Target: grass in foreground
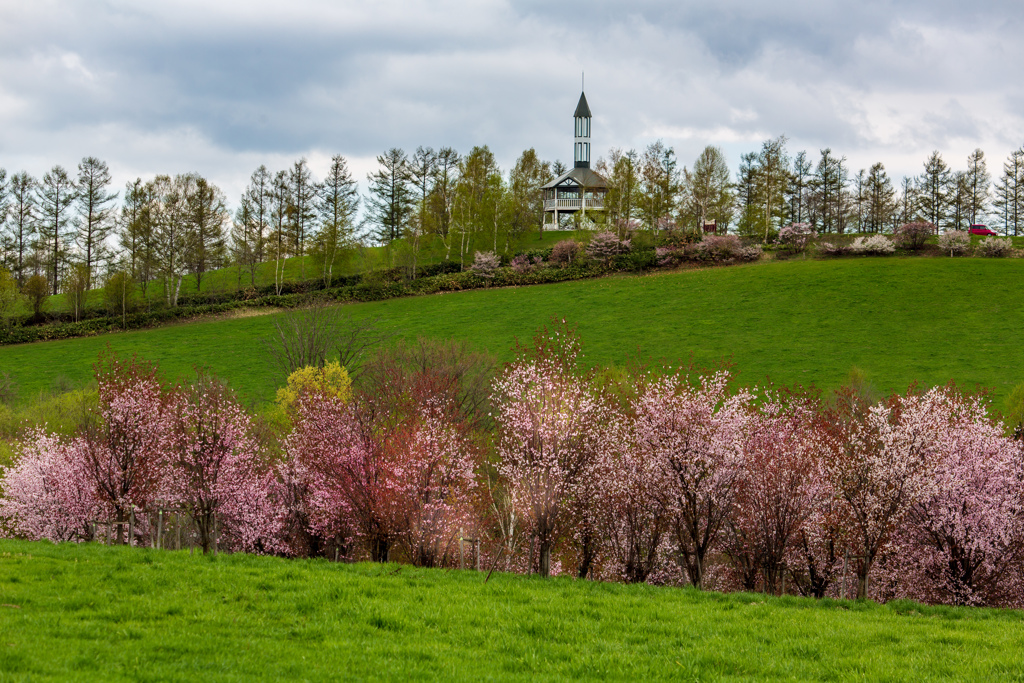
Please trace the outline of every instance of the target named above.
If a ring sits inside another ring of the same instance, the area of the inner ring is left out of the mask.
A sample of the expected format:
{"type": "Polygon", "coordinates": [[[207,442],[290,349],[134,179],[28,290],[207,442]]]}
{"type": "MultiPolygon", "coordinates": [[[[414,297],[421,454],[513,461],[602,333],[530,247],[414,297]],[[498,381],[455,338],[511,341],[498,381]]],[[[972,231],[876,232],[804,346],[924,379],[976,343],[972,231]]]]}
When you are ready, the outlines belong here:
{"type": "Polygon", "coordinates": [[[350,565],[237,555],[211,558],[180,552],[0,540],[0,680],[149,680],[518,679],[752,679],[1021,680],[1024,667],[1024,618],[1013,611],[925,607],[908,603],[886,605],[714,593],[495,574],[487,584],[482,573],[419,569],[393,565],[350,565]]]}

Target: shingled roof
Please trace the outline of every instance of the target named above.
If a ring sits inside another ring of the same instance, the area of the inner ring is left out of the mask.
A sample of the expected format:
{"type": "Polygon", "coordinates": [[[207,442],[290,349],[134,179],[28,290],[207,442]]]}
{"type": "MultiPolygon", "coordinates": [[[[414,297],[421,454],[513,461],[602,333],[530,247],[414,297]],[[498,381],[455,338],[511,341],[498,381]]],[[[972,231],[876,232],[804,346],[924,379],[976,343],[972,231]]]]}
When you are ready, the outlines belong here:
{"type": "Polygon", "coordinates": [[[551,189],[568,185],[575,186],[582,186],[588,189],[598,189],[607,188],[607,181],[600,175],[588,168],[583,168],[577,167],[570,170],[542,187],[542,189],[551,189]]]}
{"type": "Polygon", "coordinates": [[[581,92],[581,96],[577,107],[575,111],[574,118],[593,118],[584,93],[581,92]]]}

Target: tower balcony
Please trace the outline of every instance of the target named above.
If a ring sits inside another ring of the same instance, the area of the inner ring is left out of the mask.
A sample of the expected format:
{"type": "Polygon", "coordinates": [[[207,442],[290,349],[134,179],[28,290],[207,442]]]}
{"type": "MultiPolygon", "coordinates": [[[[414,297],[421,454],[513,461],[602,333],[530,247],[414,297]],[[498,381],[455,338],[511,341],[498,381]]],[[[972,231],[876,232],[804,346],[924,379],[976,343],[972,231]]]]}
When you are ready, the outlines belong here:
{"type": "Polygon", "coordinates": [[[604,210],[604,197],[589,197],[584,199],[576,198],[544,199],[544,211],[569,211],[585,209],[604,210]]]}

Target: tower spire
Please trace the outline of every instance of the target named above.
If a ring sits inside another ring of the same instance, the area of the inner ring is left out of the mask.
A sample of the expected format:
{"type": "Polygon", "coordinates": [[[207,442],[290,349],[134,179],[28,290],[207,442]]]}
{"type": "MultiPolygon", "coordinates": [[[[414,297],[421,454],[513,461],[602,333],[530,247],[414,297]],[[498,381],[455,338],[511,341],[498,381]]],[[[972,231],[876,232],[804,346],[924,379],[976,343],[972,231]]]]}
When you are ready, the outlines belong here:
{"type": "Polygon", "coordinates": [[[590,140],[592,115],[584,93],[581,92],[581,96],[574,114],[575,131],[574,140],[574,168],[590,168],[590,140]]]}

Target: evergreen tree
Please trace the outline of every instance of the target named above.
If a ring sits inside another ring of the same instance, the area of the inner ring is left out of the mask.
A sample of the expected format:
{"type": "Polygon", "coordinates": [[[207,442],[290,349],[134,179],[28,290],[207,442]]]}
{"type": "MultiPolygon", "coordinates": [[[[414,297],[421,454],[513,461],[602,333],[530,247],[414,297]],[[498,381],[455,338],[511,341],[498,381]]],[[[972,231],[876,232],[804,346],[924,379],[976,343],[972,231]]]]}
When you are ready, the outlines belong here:
{"type": "Polygon", "coordinates": [[[315,254],[321,265],[321,275],[324,279],[325,285],[329,284],[333,275],[333,267],[340,252],[352,245],[355,229],[354,221],[358,210],[359,198],[357,184],[351,174],[345,158],[339,154],[332,157],[330,168],[320,188],[318,203],[318,210],[321,227],[315,242],[315,254]]]}
{"type": "Polygon", "coordinates": [[[995,206],[1002,216],[1004,229],[1004,234],[1010,234],[1011,229],[1014,235],[1024,234],[1024,147],[1012,152],[1003,166],[1003,174],[996,188],[995,206]]]}
{"type": "Polygon", "coordinates": [[[952,178],[952,173],[938,151],[934,151],[925,162],[924,171],[917,181],[916,193],[918,209],[924,218],[938,227],[945,227],[948,218],[950,203],[950,193],[952,178]]]}
{"type": "Polygon", "coordinates": [[[68,248],[66,241],[69,236],[69,228],[72,204],[76,197],[77,188],[65,169],[58,165],[45,174],[37,190],[37,199],[39,207],[37,230],[42,263],[54,295],[58,294],[63,272],[68,256],[68,248]]]}
{"type": "Polygon", "coordinates": [[[408,159],[404,151],[397,148],[391,148],[383,155],[376,157],[381,170],[369,174],[368,218],[377,228],[375,236],[379,243],[388,244],[402,236],[413,212],[414,199],[409,182],[408,159]]]}
{"type": "Polygon", "coordinates": [[[807,157],[806,151],[799,151],[794,158],[793,166],[788,193],[789,199],[789,214],[792,221],[796,223],[802,223],[809,220],[808,211],[808,196],[812,188],[813,174],[813,167],[811,162],[807,157]]]}
{"type": "Polygon", "coordinates": [[[865,182],[865,226],[869,232],[875,233],[883,232],[893,213],[897,210],[896,193],[882,163],[878,162],[872,165],[869,170],[865,182]]]}
{"type": "MultiPolygon", "coordinates": [[[[302,158],[294,164],[288,176],[289,186],[289,194],[291,203],[289,212],[292,249],[295,255],[302,257],[305,253],[307,239],[311,237],[310,232],[316,218],[316,203],[318,191],[318,184],[314,181],[306,159],[302,158]]],[[[304,262],[300,257],[300,279],[304,279],[304,262]]]]}
{"type": "Polygon", "coordinates": [[[737,229],[741,235],[749,237],[756,237],[764,223],[762,206],[758,199],[758,166],[757,153],[751,152],[742,155],[736,182],[737,200],[740,213],[737,229]]]}
{"type": "Polygon", "coordinates": [[[188,225],[189,229],[185,256],[188,262],[188,269],[196,278],[197,291],[201,291],[201,282],[204,274],[219,267],[223,264],[226,253],[225,226],[228,216],[225,197],[221,190],[204,178],[198,175],[193,178],[193,184],[187,198],[188,225]]]}
{"type": "Polygon", "coordinates": [[[830,148],[821,150],[821,157],[815,170],[815,202],[817,206],[821,232],[829,233],[834,232],[841,234],[845,231],[846,223],[848,173],[845,163],[847,158],[834,156],[830,148]]]}
{"type": "Polygon", "coordinates": [[[967,211],[970,224],[978,224],[983,220],[989,208],[990,200],[991,177],[988,171],[984,153],[980,148],[973,151],[968,157],[967,163],[966,180],[968,191],[968,198],[967,211]]]}
{"type": "Polygon", "coordinates": [[[8,226],[11,248],[11,268],[20,289],[25,283],[32,265],[32,253],[37,220],[36,211],[36,180],[25,171],[12,176],[9,181],[8,226]]]}
{"type": "Polygon", "coordinates": [[[106,240],[115,227],[111,203],[117,199],[117,193],[109,193],[107,189],[111,181],[109,169],[106,163],[94,157],[85,157],[78,166],[76,205],[78,217],[76,224],[76,242],[84,274],[86,291],[92,288],[96,266],[104,260],[107,254],[106,240]]]}

